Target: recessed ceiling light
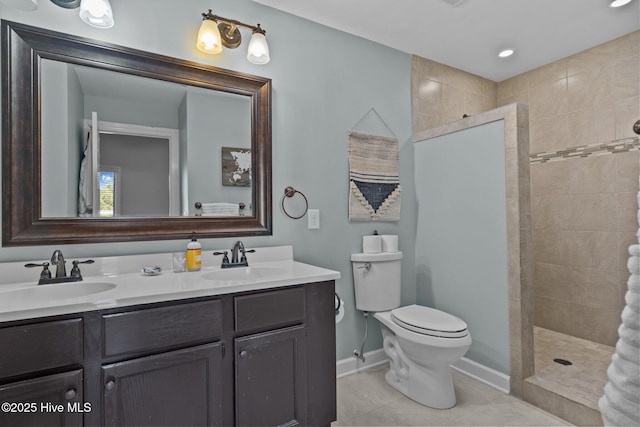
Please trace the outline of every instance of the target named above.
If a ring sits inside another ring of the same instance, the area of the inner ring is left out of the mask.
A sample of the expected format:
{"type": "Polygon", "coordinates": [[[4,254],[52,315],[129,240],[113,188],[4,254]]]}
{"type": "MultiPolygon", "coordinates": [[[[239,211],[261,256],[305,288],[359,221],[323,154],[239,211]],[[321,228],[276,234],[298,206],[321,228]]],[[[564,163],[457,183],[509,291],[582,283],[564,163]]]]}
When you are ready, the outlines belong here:
{"type": "Polygon", "coordinates": [[[615,8],[623,6],[631,2],[633,0],[613,0],[612,2],[611,0],[610,7],[611,7],[615,8]]]}
{"type": "Polygon", "coordinates": [[[500,52],[499,52],[498,56],[501,58],[506,58],[510,56],[514,53],[514,50],[512,49],[505,49],[500,52]]]}

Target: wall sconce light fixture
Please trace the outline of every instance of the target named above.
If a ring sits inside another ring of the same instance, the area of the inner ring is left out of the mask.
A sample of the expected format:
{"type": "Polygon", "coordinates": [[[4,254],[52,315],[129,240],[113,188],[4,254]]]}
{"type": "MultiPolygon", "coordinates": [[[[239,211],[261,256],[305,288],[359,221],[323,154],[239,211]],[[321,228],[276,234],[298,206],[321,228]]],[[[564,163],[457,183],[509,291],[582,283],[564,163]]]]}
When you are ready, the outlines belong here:
{"type": "Polygon", "coordinates": [[[260,23],[254,26],[243,23],[239,21],[225,18],[215,15],[210,10],[206,13],[202,13],[203,20],[200,28],[198,34],[196,46],[200,51],[211,54],[217,54],[221,52],[223,46],[227,48],[234,49],[241,45],[242,37],[238,27],[244,27],[252,30],[252,36],[248,46],[247,59],[250,62],[256,64],[264,64],[268,63],[270,59],[268,46],[265,35],[265,30],[260,27],[260,23]]]}

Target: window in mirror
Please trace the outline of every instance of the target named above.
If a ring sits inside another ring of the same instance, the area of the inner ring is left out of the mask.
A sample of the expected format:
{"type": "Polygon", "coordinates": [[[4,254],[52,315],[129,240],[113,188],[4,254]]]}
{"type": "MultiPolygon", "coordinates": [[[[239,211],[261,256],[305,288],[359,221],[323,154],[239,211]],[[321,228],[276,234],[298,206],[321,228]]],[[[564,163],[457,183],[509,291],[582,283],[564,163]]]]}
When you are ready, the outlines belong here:
{"type": "Polygon", "coordinates": [[[120,195],[120,191],[116,191],[116,181],[119,180],[119,173],[114,169],[104,167],[99,171],[100,207],[100,217],[114,217],[116,214],[116,207],[121,204],[115,201],[120,195]]]}

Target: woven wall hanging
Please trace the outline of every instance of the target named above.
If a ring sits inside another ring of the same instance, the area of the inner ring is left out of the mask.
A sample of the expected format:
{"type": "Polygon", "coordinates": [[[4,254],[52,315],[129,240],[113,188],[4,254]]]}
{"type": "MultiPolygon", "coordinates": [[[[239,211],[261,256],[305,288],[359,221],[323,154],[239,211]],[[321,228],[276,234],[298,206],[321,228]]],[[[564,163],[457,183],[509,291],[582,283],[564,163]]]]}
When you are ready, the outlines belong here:
{"type": "Polygon", "coordinates": [[[351,130],[349,134],[349,169],[350,181],[349,204],[349,221],[399,221],[400,217],[401,195],[401,189],[398,171],[399,157],[398,138],[370,134],[351,130]]]}

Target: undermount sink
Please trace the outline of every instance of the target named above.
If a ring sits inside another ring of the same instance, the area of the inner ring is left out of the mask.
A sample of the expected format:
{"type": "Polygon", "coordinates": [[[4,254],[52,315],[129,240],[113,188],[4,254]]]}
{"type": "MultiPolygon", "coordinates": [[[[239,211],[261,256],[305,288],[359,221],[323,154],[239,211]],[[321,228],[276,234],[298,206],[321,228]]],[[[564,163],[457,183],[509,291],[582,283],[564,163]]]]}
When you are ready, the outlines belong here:
{"type": "Polygon", "coordinates": [[[218,270],[203,274],[201,278],[208,280],[224,282],[241,283],[248,283],[275,278],[283,275],[287,271],[277,267],[255,266],[250,266],[248,267],[239,267],[223,269],[218,270]]]}
{"type": "Polygon", "coordinates": [[[75,282],[71,283],[57,284],[40,285],[6,291],[0,291],[0,306],[4,306],[27,305],[36,302],[42,302],[78,298],[105,292],[112,289],[117,285],[112,283],[102,282],[75,282]]]}

